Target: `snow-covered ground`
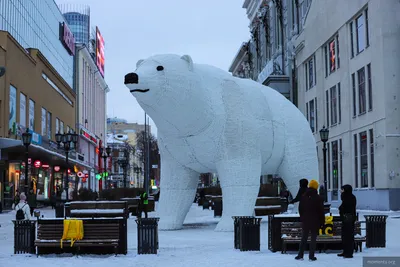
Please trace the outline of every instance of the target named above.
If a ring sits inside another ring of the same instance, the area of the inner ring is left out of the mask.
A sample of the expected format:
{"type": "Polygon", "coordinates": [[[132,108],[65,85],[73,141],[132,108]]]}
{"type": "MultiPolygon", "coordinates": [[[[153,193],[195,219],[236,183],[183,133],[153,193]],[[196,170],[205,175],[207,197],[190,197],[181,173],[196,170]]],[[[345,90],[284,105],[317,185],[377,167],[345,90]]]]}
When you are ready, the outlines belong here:
{"type": "MultiPolygon", "coordinates": [[[[339,267],[362,266],[362,256],[400,256],[400,212],[388,212],[389,218],[387,224],[387,249],[368,249],[364,248],[362,253],[356,253],[354,259],[346,259],[338,258],[335,253],[317,253],[318,260],[314,262],[304,261],[299,262],[294,260],[295,254],[289,254],[273,253],[268,250],[267,216],[263,218],[261,228],[261,252],[241,252],[233,248],[233,232],[213,232],[219,219],[214,219],[212,211],[204,210],[200,207],[193,205],[186,219],[184,229],[177,231],[159,231],[159,237],[160,247],[157,255],[137,255],[137,237],[136,224],[134,218],[130,219],[128,225],[128,254],[116,256],[81,256],[77,257],[69,255],[59,256],[54,255],[39,257],[28,255],[13,255],[13,226],[11,221],[15,216],[15,212],[0,214],[0,267],[34,266],[47,267],[54,266],[65,267],[76,266],[95,267],[104,266],[111,267],[115,266],[122,267],[139,266],[143,267],[180,266],[190,267],[201,266],[227,266],[231,267],[252,266],[277,266],[281,267],[290,266],[332,266],[339,267]]],[[[46,208],[40,211],[48,218],[54,217],[54,211],[46,208]]],[[[360,211],[360,215],[366,214],[382,214],[382,212],[370,212],[360,211]]],[[[305,260],[309,256],[305,255],[305,260]]]]}

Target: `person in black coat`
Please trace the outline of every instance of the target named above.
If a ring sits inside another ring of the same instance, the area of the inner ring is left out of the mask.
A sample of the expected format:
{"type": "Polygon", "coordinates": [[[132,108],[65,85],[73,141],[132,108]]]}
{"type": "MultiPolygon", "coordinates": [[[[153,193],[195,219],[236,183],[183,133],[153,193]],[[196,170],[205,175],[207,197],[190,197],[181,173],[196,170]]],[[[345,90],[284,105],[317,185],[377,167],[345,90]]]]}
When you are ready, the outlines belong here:
{"type": "Polygon", "coordinates": [[[297,260],[302,260],[304,255],[304,251],[307,244],[308,236],[311,235],[311,240],[309,254],[309,260],[314,261],[318,259],[315,257],[316,241],[319,229],[323,226],[325,222],[324,205],[324,201],[318,194],[318,182],[315,180],[311,180],[309,186],[309,187],[302,197],[300,201],[299,209],[300,219],[302,223],[302,238],[298,254],[295,258],[297,260]]]}
{"type": "Polygon", "coordinates": [[[342,186],[342,190],[341,197],[342,203],[339,208],[339,212],[342,222],[342,239],[343,253],[338,254],[339,257],[349,258],[353,258],[354,244],[354,226],[356,219],[356,208],[357,202],[355,197],[352,192],[352,186],[347,184],[347,185],[342,186]]]}
{"type": "Polygon", "coordinates": [[[289,204],[293,204],[300,201],[304,193],[307,191],[308,187],[308,180],[306,179],[301,179],[299,182],[300,187],[296,196],[289,204]]]}

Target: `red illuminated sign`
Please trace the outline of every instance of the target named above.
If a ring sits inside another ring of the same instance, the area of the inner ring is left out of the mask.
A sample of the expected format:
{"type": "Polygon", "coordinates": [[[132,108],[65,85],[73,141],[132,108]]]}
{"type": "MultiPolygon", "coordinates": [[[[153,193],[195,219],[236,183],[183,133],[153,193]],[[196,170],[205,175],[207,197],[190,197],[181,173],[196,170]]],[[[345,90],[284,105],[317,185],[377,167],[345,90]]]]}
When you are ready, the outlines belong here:
{"type": "Polygon", "coordinates": [[[71,170],[69,169],[67,171],[69,175],[71,172],[71,170]]]}
{"type": "Polygon", "coordinates": [[[60,166],[54,166],[54,171],[56,172],[60,171],[60,166]]]}
{"type": "Polygon", "coordinates": [[[104,40],[97,26],[96,28],[96,64],[102,76],[104,77],[104,64],[105,60],[104,55],[104,47],[105,45],[104,40]]]}
{"type": "Polygon", "coordinates": [[[75,40],[73,34],[68,27],[66,23],[60,23],[60,39],[63,44],[71,56],[75,54],[75,40]]]}
{"type": "Polygon", "coordinates": [[[87,132],[85,130],[81,129],[80,130],[80,134],[88,140],[91,141],[97,145],[98,139],[87,132]]]}
{"type": "Polygon", "coordinates": [[[42,168],[44,169],[48,169],[50,167],[49,164],[42,164],[42,168]]]}
{"type": "Polygon", "coordinates": [[[40,168],[41,166],[41,161],[37,160],[35,161],[34,162],[34,167],[36,168],[40,168]]]}

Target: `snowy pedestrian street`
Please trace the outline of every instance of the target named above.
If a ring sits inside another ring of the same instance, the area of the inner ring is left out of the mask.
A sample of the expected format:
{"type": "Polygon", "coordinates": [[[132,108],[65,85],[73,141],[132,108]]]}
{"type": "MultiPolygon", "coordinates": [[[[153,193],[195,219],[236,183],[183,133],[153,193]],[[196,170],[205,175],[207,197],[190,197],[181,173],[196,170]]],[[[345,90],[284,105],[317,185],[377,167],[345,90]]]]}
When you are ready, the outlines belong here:
{"type": "MultiPolygon", "coordinates": [[[[185,221],[184,229],[177,231],[159,231],[159,246],[158,255],[137,255],[137,235],[135,218],[130,217],[128,225],[128,254],[115,256],[111,255],[101,256],[82,255],[77,257],[69,254],[40,256],[38,259],[35,255],[13,255],[13,225],[11,220],[15,217],[15,212],[0,214],[0,267],[15,267],[24,265],[45,267],[56,266],[74,266],[97,267],[101,266],[118,267],[140,266],[144,267],[179,266],[191,267],[200,266],[278,266],[282,267],[289,266],[333,266],[337,267],[362,266],[362,256],[400,256],[400,212],[385,213],[389,216],[387,223],[387,248],[368,249],[364,247],[362,253],[355,253],[353,259],[344,259],[336,257],[336,252],[316,254],[317,262],[311,262],[307,260],[298,262],[294,260],[295,254],[291,253],[284,255],[279,252],[273,253],[268,250],[268,226],[267,217],[263,217],[261,228],[261,252],[241,252],[233,248],[233,232],[213,232],[219,218],[213,218],[212,210],[204,210],[200,207],[193,205],[185,221]]],[[[46,208],[40,211],[47,218],[54,217],[54,210],[46,208]]],[[[366,212],[360,212],[360,219],[362,219],[366,212]]],[[[377,214],[377,212],[367,212],[367,214],[377,214]]],[[[154,212],[149,215],[154,216],[154,212]]],[[[309,256],[305,255],[305,260],[309,256]]]]}

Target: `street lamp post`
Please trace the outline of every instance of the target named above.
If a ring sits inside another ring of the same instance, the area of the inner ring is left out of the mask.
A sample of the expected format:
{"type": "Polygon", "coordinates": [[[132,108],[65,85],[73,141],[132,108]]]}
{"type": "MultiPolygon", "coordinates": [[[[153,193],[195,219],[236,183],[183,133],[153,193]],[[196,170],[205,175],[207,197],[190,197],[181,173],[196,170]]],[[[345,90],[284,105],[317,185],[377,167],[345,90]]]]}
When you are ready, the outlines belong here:
{"type": "Polygon", "coordinates": [[[104,164],[104,173],[105,183],[105,189],[107,189],[108,178],[108,174],[107,177],[105,174],[107,171],[107,161],[106,161],[109,156],[110,158],[111,150],[112,150],[110,146],[107,146],[107,148],[101,147],[100,147],[99,151],[102,158],[103,158],[104,164]]]}
{"type": "Polygon", "coordinates": [[[325,128],[325,126],[323,126],[323,127],[320,131],[320,138],[323,143],[323,155],[324,179],[325,194],[325,198],[324,201],[327,202],[328,202],[327,189],[327,178],[326,153],[327,151],[326,144],[329,138],[329,129],[325,128]]]}
{"type": "Polygon", "coordinates": [[[71,146],[72,142],[74,144],[73,148],[75,148],[78,140],[78,134],[70,132],[62,134],[59,132],[55,135],[56,141],[58,145],[59,148],[62,141],[63,145],[63,147],[66,157],[66,166],[67,164],[66,172],[66,176],[64,184],[66,195],[66,199],[68,202],[69,195],[68,197],[69,181],[69,177],[68,173],[69,165],[69,153],[71,150],[71,146]]]}
{"type": "Polygon", "coordinates": [[[126,179],[127,181],[126,173],[126,169],[128,165],[128,161],[126,157],[126,155],[124,159],[122,159],[118,160],[118,164],[123,168],[123,178],[124,188],[126,188],[126,179]]]}
{"type": "MultiPolygon", "coordinates": [[[[137,177],[137,181],[139,181],[139,173],[143,172],[142,171],[142,168],[140,167],[134,167],[134,172],[136,173],[137,177]]],[[[139,184],[140,186],[140,183],[139,184]]]]}
{"type": "Polygon", "coordinates": [[[26,149],[25,154],[25,172],[24,191],[26,195],[28,191],[28,165],[29,157],[28,153],[29,151],[29,147],[31,143],[32,139],[32,134],[30,133],[28,128],[27,128],[25,133],[22,134],[23,143],[26,149]]]}

